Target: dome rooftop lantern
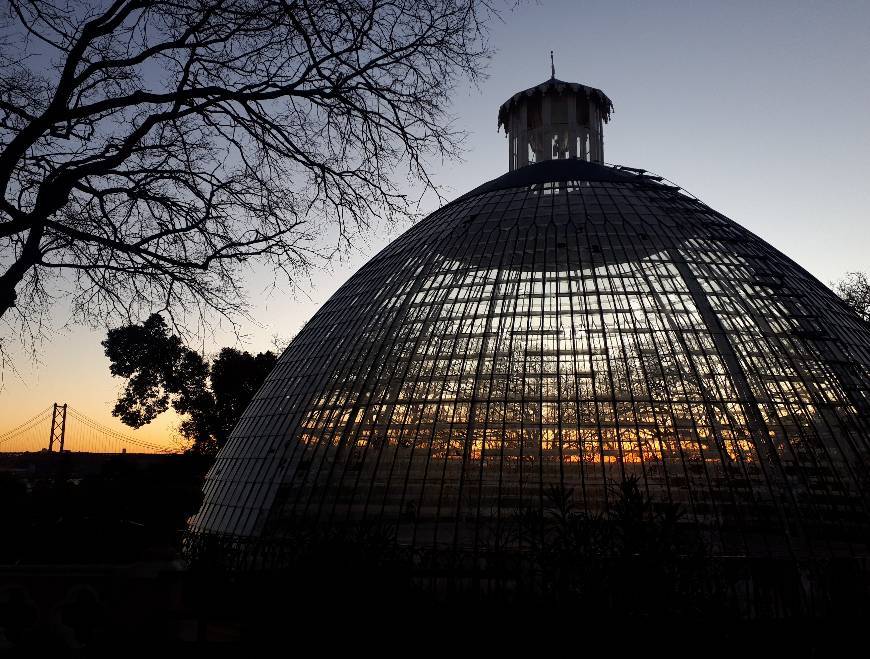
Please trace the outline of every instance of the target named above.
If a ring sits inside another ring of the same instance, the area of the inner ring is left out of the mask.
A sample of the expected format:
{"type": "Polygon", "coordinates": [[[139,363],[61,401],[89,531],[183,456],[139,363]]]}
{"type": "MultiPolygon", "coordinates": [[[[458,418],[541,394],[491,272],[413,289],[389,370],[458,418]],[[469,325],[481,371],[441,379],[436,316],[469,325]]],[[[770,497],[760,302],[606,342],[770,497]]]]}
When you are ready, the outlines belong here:
{"type": "Polygon", "coordinates": [[[546,160],[575,158],[595,162],[603,162],[603,124],[609,121],[613,106],[611,100],[599,89],[576,83],[566,82],[556,78],[551,50],[551,78],[545,82],[515,94],[499,107],[498,128],[504,127],[509,143],[509,171],[546,160]]]}

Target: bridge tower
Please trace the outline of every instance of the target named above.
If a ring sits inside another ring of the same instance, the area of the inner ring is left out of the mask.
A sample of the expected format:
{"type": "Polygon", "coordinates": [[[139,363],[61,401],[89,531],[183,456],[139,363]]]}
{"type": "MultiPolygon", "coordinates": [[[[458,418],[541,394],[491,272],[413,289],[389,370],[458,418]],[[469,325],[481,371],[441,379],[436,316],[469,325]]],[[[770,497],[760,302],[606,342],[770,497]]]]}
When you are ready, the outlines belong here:
{"type": "Polygon", "coordinates": [[[48,451],[51,452],[55,443],[58,442],[59,452],[62,453],[64,449],[64,444],[66,424],[67,404],[60,405],[53,403],[52,419],[48,447],[48,451]]]}

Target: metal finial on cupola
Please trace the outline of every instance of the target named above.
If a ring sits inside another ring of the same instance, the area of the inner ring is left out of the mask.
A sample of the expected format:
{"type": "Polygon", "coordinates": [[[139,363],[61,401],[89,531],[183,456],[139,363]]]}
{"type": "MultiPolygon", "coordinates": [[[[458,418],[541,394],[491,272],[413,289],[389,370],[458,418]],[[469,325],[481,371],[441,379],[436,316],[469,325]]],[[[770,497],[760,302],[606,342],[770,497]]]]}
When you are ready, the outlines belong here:
{"type": "Polygon", "coordinates": [[[551,80],[555,80],[555,76],[554,55],[554,51],[552,50],[550,51],[551,65],[551,80]]]}

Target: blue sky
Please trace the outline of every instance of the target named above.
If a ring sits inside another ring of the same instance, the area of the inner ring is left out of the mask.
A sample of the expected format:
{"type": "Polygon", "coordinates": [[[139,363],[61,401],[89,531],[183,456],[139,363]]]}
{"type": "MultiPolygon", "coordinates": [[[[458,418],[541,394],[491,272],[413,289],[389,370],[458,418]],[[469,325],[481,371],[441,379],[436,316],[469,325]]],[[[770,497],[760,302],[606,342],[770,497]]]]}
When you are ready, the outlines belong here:
{"type": "MultiPolygon", "coordinates": [[[[505,14],[490,34],[496,52],[486,81],[478,88],[459,88],[452,102],[457,125],[469,132],[465,160],[433,167],[448,200],[507,170],[506,139],[496,129],[496,110],[511,94],[549,78],[549,50],[555,50],[557,77],[602,88],[614,101],[615,113],[605,132],[605,160],[651,170],[669,178],[716,209],[753,231],[827,283],[849,271],[870,269],[870,2],[619,2],[569,2],[541,0],[505,14]]],[[[39,364],[20,356],[17,374],[6,371],[0,399],[0,432],[54,401],[67,402],[105,424],[124,429],[108,414],[120,381],[111,379],[100,345],[104,330],[74,327],[54,333],[43,347],[39,364]]],[[[374,232],[360,248],[303,282],[297,292],[271,288],[271,279],[255,269],[248,282],[256,323],[245,328],[247,337],[240,347],[257,351],[271,347],[273,336],[289,338],[358,267],[401,232],[402,228],[374,232]]],[[[135,434],[158,440],[170,434],[177,420],[167,416],[135,434]]],[[[231,334],[219,332],[214,342],[198,346],[208,351],[236,343],[231,334]]],[[[64,308],[57,308],[56,329],[66,321],[64,308]]],[[[429,199],[424,210],[434,210],[436,203],[429,199]]]]}

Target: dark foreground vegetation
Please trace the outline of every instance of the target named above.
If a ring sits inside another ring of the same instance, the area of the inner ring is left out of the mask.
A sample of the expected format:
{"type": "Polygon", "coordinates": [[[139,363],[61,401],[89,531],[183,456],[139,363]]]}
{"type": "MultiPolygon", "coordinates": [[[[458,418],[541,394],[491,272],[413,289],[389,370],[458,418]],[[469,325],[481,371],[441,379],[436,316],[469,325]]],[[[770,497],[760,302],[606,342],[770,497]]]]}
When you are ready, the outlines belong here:
{"type": "Polygon", "coordinates": [[[201,481],[209,462],[195,455],[163,455],[48,453],[6,454],[0,462],[0,526],[3,530],[3,541],[0,545],[0,564],[46,564],[123,563],[148,560],[170,560],[178,557],[178,533],[185,521],[199,506],[201,481]]]}
{"type": "Polygon", "coordinates": [[[200,481],[208,463],[202,456],[99,456],[41,454],[4,458],[0,475],[4,537],[0,553],[0,646],[33,648],[232,643],[248,646],[276,642],[303,647],[315,642],[333,650],[375,644],[381,647],[447,646],[471,638],[488,639],[493,648],[572,642],[621,655],[655,645],[673,656],[689,655],[704,646],[704,656],[727,656],[775,642],[778,650],[796,656],[826,656],[849,643],[867,616],[867,570],[855,559],[835,561],[756,560],[713,558],[702,541],[680,532],[680,510],[652,504],[630,480],[615,487],[615,504],[607,516],[589,516],[573,508],[570,493],[553,491],[546,511],[518,511],[510,532],[524,550],[507,552],[495,545],[484,554],[412,553],[398,546],[389,527],[366,525],[331,529],[299,523],[280,545],[232,547],[215,540],[181,536],[184,519],[198,507],[200,481]],[[225,559],[230,549],[248,563],[228,565],[225,559]]]}
{"type": "MultiPolygon", "coordinates": [[[[758,619],[855,618],[870,615],[870,575],[858,559],[801,559],[789,556],[762,558],[715,555],[684,519],[677,507],[653,502],[641,491],[635,478],[614,485],[611,509],[607,514],[588,514],[575,507],[570,491],[552,490],[546,509],[518,511],[485,551],[412,551],[397,545],[390,527],[359,524],[350,527],[325,529],[320,525],[298,523],[280,544],[242,546],[215,538],[187,538],[193,574],[245,572],[261,593],[272,593],[279,601],[286,587],[303,597],[312,611],[323,611],[334,597],[364,609],[375,603],[412,602],[419,606],[465,607],[567,616],[605,626],[616,620],[639,623],[678,619],[685,622],[715,619],[724,624],[758,619]],[[237,557],[235,564],[227,565],[226,556],[237,557]]],[[[265,609],[248,620],[255,628],[271,616],[265,609]]]]}

